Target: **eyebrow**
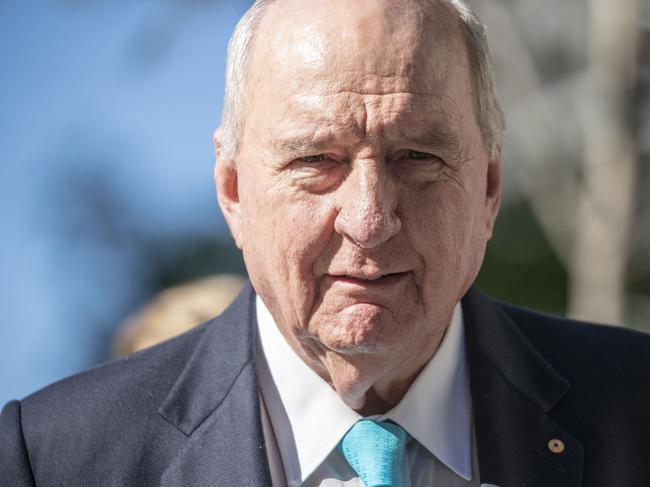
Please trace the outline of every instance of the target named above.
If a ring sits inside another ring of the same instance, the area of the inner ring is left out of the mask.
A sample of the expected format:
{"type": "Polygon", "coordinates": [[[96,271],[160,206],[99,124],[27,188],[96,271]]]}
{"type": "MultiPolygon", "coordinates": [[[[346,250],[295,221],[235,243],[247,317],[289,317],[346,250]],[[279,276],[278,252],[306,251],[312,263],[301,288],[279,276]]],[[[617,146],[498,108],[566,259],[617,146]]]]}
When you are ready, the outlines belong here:
{"type": "Polygon", "coordinates": [[[277,152],[304,153],[322,149],[329,144],[329,141],[304,139],[293,138],[291,139],[284,139],[273,141],[273,149],[277,152]]]}
{"type": "Polygon", "coordinates": [[[397,136],[400,140],[405,140],[417,146],[427,147],[431,147],[439,149],[444,149],[452,153],[457,153],[460,149],[460,141],[456,133],[446,127],[436,124],[426,126],[424,131],[410,132],[398,131],[397,136]]]}
{"type": "Polygon", "coordinates": [[[278,138],[272,142],[272,149],[275,153],[286,154],[303,154],[321,151],[335,144],[337,137],[332,134],[325,137],[315,137],[305,134],[302,136],[297,134],[284,138],[278,138]]]}

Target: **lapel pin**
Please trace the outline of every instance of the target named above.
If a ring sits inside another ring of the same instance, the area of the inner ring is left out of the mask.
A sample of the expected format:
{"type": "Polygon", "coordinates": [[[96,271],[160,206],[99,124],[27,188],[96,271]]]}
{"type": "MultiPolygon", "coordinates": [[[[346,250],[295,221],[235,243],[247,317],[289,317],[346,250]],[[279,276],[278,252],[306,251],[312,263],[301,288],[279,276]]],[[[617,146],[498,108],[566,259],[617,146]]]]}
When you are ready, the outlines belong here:
{"type": "Polygon", "coordinates": [[[558,454],[562,453],[565,449],[565,445],[564,442],[559,439],[555,438],[550,440],[549,440],[547,444],[548,449],[553,453],[558,454]]]}

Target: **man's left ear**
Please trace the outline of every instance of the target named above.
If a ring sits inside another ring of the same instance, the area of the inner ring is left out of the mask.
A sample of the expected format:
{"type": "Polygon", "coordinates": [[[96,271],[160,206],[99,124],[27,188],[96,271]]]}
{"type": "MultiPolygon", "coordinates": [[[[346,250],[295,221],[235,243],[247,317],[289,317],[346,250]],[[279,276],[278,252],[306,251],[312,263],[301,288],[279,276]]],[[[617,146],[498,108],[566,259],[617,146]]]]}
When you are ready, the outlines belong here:
{"type": "Polygon", "coordinates": [[[230,230],[237,246],[241,249],[241,218],[240,203],[238,187],[238,171],[236,162],[223,153],[223,127],[221,126],[215,131],[213,139],[215,148],[216,160],[214,174],[218,202],[230,230]]]}
{"type": "Polygon", "coordinates": [[[493,151],[488,162],[486,184],[486,226],[488,239],[491,238],[496,218],[500,207],[502,187],[502,170],[501,165],[502,158],[501,145],[497,145],[493,151]]]}

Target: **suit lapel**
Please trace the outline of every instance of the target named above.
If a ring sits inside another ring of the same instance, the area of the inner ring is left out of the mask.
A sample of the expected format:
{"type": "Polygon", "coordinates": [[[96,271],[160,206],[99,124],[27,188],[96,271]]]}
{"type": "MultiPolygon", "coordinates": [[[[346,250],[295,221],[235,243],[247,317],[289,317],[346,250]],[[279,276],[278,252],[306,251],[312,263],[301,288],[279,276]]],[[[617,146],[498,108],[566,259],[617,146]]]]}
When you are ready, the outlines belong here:
{"type": "Polygon", "coordinates": [[[185,437],[184,441],[175,443],[176,451],[165,468],[160,482],[161,486],[186,486],[201,487],[271,485],[260,417],[260,405],[255,363],[255,332],[254,293],[249,283],[232,305],[207,328],[194,353],[159,410],[159,415],[185,437]]]}
{"type": "Polygon", "coordinates": [[[579,487],[582,483],[583,448],[581,444],[550,417],[549,412],[569,390],[571,384],[543,358],[505,313],[497,305],[475,288],[471,288],[462,302],[465,322],[470,379],[477,443],[477,450],[481,482],[507,487],[579,487]],[[559,452],[558,444],[563,446],[563,452],[559,452]]]}

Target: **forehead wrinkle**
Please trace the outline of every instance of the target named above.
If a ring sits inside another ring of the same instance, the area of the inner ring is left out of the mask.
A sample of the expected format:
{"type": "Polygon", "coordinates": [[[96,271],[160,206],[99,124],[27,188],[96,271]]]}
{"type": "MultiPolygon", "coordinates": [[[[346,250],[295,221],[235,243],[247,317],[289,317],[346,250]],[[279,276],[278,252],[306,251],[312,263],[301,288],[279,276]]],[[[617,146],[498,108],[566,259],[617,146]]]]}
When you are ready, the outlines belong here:
{"type": "Polygon", "coordinates": [[[294,111],[290,117],[282,116],[273,131],[276,135],[271,135],[269,149],[280,156],[315,153],[330,149],[371,144],[378,151],[387,146],[406,141],[421,147],[433,147],[444,150],[454,160],[461,146],[454,127],[454,112],[458,109],[450,98],[442,93],[421,93],[407,92],[362,93],[350,90],[331,91],[320,88],[310,93],[291,97],[291,105],[294,111]]]}
{"type": "Polygon", "coordinates": [[[451,110],[446,96],[416,95],[407,92],[405,97],[400,96],[393,98],[379,98],[373,94],[363,100],[368,113],[367,128],[366,132],[371,135],[416,141],[428,146],[443,147],[449,150],[456,150],[459,145],[458,132],[454,128],[456,124],[453,110],[451,110]]]}
{"type": "Polygon", "coordinates": [[[328,73],[319,73],[314,75],[312,79],[316,82],[321,83],[327,91],[357,95],[376,95],[401,94],[424,95],[436,95],[441,91],[440,87],[446,86],[446,77],[442,71],[437,71],[426,77],[406,76],[401,76],[394,74],[382,74],[374,72],[366,72],[360,73],[358,68],[354,70],[337,69],[338,77],[334,82],[328,73]]]}
{"type": "Polygon", "coordinates": [[[337,93],[353,95],[364,96],[375,96],[398,95],[432,96],[439,96],[439,92],[431,91],[400,90],[355,90],[345,89],[347,90],[338,90],[337,93]]]}
{"type": "Polygon", "coordinates": [[[323,93],[315,96],[303,96],[293,97],[292,107],[294,111],[290,117],[283,117],[275,127],[271,145],[273,149],[279,152],[301,152],[330,147],[340,143],[355,144],[362,138],[367,115],[364,103],[351,100],[349,93],[323,93]],[[331,100],[332,95],[335,99],[331,100]]]}

